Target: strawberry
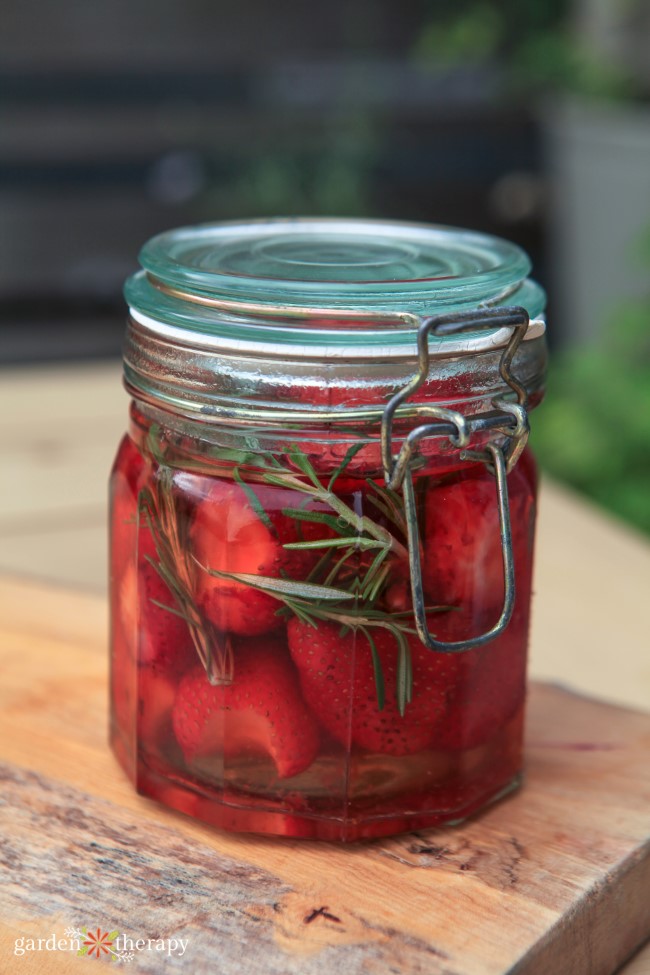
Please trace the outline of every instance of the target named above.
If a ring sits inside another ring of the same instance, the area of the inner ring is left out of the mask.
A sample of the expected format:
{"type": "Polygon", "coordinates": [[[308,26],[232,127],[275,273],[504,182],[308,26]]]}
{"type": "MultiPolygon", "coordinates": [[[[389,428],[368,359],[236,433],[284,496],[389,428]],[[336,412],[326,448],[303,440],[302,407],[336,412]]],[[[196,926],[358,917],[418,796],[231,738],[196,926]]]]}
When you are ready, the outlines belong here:
{"type": "Polygon", "coordinates": [[[138,530],[137,506],[139,490],[145,485],[148,469],[140,453],[130,439],[124,438],[113,473],[112,490],[111,584],[112,620],[112,693],[116,719],[123,733],[134,736],[137,716],[137,735],[147,748],[164,739],[170,731],[171,708],[178,678],[197,659],[187,627],[181,618],[155,605],[154,600],[176,609],[175,598],[148,559],[158,560],[150,531],[142,521],[138,530]],[[136,671],[136,657],[141,666],[136,671]]]}
{"type": "MultiPolygon", "coordinates": [[[[428,598],[437,604],[452,605],[471,611],[479,630],[496,621],[503,602],[503,571],[495,479],[485,471],[477,475],[465,476],[429,489],[424,504],[424,526],[423,535],[425,558],[423,567],[424,587],[428,598]]],[[[530,561],[533,504],[529,489],[527,471],[518,465],[509,476],[510,509],[515,566],[519,576],[530,561]]]]}
{"type": "Polygon", "coordinates": [[[264,508],[265,516],[261,516],[244,489],[235,482],[213,479],[195,508],[190,529],[190,539],[198,565],[196,579],[196,599],[199,606],[218,629],[242,635],[257,635],[279,627],[283,620],[276,615],[281,604],[273,596],[238,581],[212,576],[205,569],[280,578],[284,576],[303,580],[314,560],[314,555],[283,549],[285,543],[299,541],[298,529],[295,522],[280,512],[283,507],[299,506],[302,501],[291,491],[257,485],[252,489],[264,508]]]}
{"type": "Polygon", "coordinates": [[[349,739],[362,748],[390,755],[409,755],[431,745],[436,731],[444,717],[447,695],[457,679],[460,663],[456,656],[431,653],[413,634],[407,636],[413,667],[413,700],[407,704],[404,716],[399,714],[396,696],[398,651],[395,637],[390,631],[375,627],[372,634],[381,663],[385,686],[385,702],[382,711],[378,706],[371,650],[367,639],[361,631],[350,631],[341,637],[339,624],[319,622],[317,629],[293,617],[288,624],[289,648],[298,670],[304,697],[313,712],[334,738],[347,746],[349,739]]]}
{"type": "Polygon", "coordinates": [[[318,729],[302,700],[296,675],[283,643],[276,636],[262,639],[238,641],[235,650],[235,675],[232,685],[211,685],[202,667],[198,666],[189,671],[181,681],[176,697],[172,716],[174,732],[188,763],[200,757],[223,755],[224,759],[234,759],[248,754],[267,755],[273,760],[280,778],[295,776],[306,769],[316,757],[319,745],[318,729]]]}
{"type": "MultiPolygon", "coordinates": [[[[426,589],[433,598],[458,605],[461,611],[442,615],[440,619],[440,638],[449,641],[469,638],[495,623],[503,602],[502,564],[494,479],[488,473],[441,486],[429,493],[425,506],[426,589]]],[[[436,740],[436,747],[453,750],[471,749],[489,741],[514,715],[524,702],[527,640],[531,590],[532,563],[531,550],[534,513],[534,464],[527,450],[508,478],[516,585],[516,600],[512,618],[504,634],[481,648],[459,655],[464,659],[463,676],[450,696],[447,714],[436,740]]]]}
{"type": "MultiPolygon", "coordinates": [[[[355,745],[388,755],[408,755],[425,748],[454,751],[474,748],[488,741],[511,719],[523,702],[525,691],[526,635],[527,611],[517,615],[504,635],[485,647],[454,654],[428,650],[414,634],[407,637],[413,664],[413,698],[400,717],[395,696],[397,651],[393,635],[375,628],[373,636],[382,665],[386,689],[384,710],[378,708],[370,648],[362,633],[341,638],[338,625],[320,622],[317,630],[294,618],[288,625],[289,647],[298,669],[304,697],[311,709],[334,738],[347,745],[349,735],[355,745]]],[[[451,612],[430,617],[428,626],[433,635],[446,642],[460,641],[471,633],[473,627],[466,614],[451,612]]]]}
{"type": "Polygon", "coordinates": [[[155,547],[148,529],[140,528],[138,566],[128,565],[121,582],[119,590],[121,621],[127,633],[133,634],[132,639],[137,642],[140,665],[152,667],[156,672],[172,678],[180,676],[194,659],[195,653],[191,637],[186,622],[174,612],[161,608],[157,602],[174,610],[178,609],[174,596],[147,557],[157,560],[155,547]]]}
{"type": "Polygon", "coordinates": [[[133,740],[135,733],[136,694],[135,689],[135,629],[129,618],[129,609],[133,604],[132,599],[126,608],[122,602],[121,593],[124,577],[129,572],[135,574],[136,523],[138,483],[144,468],[143,459],[131,439],[125,436],[120,445],[111,475],[110,591],[111,619],[111,699],[114,718],[123,736],[133,740]]]}
{"type": "Polygon", "coordinates": [[[110,556],[110,579],[113,615],[114,620],[120,617],[119,591],[121,578],[130,564],[135,564],[137,503],[138,492],[144,472],[144,462],[141,455],[129,437],[124,437],[119,449],[111,475],[110,556]]]}
{"type": "Polygon", "coordinates": [[[144,487],[148,469],[140,453],[130,439],[125,438],[119,452],[112,483],[111,596],[115,651],[120,650],[120,667],[135,665],[136,652],[140,663],[172,678],[178,677],[194,658],[192,643],[186,624],[180,617],[155,605],[155,601],[174,609],[178,609],[173,595],[150,561],[158,562],[154,541],[146,524],[141,517],[138,531],[138,492],[144,487]]]}
{"type": "MultiPolygon", "coordinates": [[[[482,647],[452,655],[457,662],[457,679],[449,688],[446,715],[436,733],[434,747],[454,751],[472,749],[491,740],[514,715],[524,701],[528,618],[528,597],[523,593],[521,604],[503,635],[482,647]]],[[[450,613],[440,616],[436,636],[447,642],[462,640],[476,631],[475,623],[464,613],[450,613]]]]}

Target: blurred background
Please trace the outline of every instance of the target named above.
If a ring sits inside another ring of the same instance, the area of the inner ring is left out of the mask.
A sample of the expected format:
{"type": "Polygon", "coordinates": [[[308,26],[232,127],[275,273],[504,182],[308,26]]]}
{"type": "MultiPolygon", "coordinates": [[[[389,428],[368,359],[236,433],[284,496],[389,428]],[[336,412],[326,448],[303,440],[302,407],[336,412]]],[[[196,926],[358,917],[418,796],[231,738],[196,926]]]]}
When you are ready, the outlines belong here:
{"type": "Polygon", "coordinates": [[[439,222],[484,230],[512,239],[529,251],[537,277],[548,290],[552,365],[547,403],[534,418],[534,444],[545,468],[638,528],[650,533],[650,12],[647,0],[414,0],[330,0],[326,5],[283,0],[229,4],[213,0],[114,0],[109,4],[10,0],[4,7],[0,47],[0,341],[5,383],[25,367],[118,360],[124,325],[122,281],[134,269],[139,247],[152,233],[190,222],[285,214],[363,215],[439,222]]]}

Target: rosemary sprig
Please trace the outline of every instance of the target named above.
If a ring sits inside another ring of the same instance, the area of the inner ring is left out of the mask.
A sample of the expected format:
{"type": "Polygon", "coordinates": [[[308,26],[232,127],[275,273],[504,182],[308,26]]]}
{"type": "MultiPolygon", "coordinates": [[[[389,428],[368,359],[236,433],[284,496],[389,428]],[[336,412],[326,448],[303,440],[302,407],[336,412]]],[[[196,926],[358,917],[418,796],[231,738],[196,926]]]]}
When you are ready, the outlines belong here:
{"type": "Polygon", "coordinates": [[[187,536],[187,528],[184,519],[178,517],[173,490],[173,473],[169,467],[159,466],[151,489],[145,488],[140,492],[138,500],[138,520],[144,517],[154,542],[157,560],[147,559],[168,587],[176,602],[176,607],[167,606],[154,600],[154,604],[181,617],[186,621],[192,642],[212,684],[230,684],[233,679],[233,655],[230,637],[216,630],[199,610],[193,597],[193,577],[194,569],[187,536]]]}
{"type": "Polygon", "coordinates": [[[195,559],[196,564],[211,576],[236,581],[271,594],[297,596],[309,600],[338,600],[354,598],[351,594],[344,590],[279,578],[242,573],[227,572],[211,569],[202,565],[195,559]]]}
{"type": "MultiPolygon", "coordinates": [[[[229,637],[216,630],[199,610],[192,595],[197,571],[266,592],[280,603],[278,614],[293,614],[306,624],[317,628],[319,620],[338,624],[344,633],[350,629],[364,635],[370,648],[379,709],[385,707],[385,678],[373,632],[384,628],[394,636],[396,647],[396,695],[399,712],[404,714],[413,694],[413,671],[408,637],[417,633],[412,610],[394,612],[381,603],[390,582],[395,564],[407,567],[406,523],[401,496],[367,478],[366,499],[384,519],[384,525],[347,503],[332,490],[363,444],[352,445],[325,485],[305,453],[296,444],[287,451],[288,464],[268,452],[255,453],[227,448],[210,448],[207,461],[227,465],[234,480],[242,489],[250,506],[266,527],[277,536],[277,530],[251,482],[279,487],[295,492],[303,501],[282,509],[282,513],[300,526],[307,523],[323,528],[323,537],[284,543],[285,550],[321,553],[305,580],[225,572],[200,564],[191,553],[188,522],[177,512],[173,488],[173,458],[169,457],[159,428],[152,426],[146,445],[158,469],[152,487],[141,492],[140,506],[155,541],[157,560],[154,565],[174,596],[177,606],[156,605],[185,619],[199,656],[212,682],[232,681],[232,650],[229,637]]],[[[427,612],[446,610],[451,607],[428,607],[427,612]]],[[[179,460],[178,467],[188,470],[187,462],[179,460]]],[[[202,474],[210,473],[204,464],[202,474]]]]}
{"type": "MultiPolygon", "coordinates": [[[[219,571],[206,566],[200,568],[212,575],[244,584],[265,592],[283,603],[280,613],[288,611],[307,624],[316,627],[318,620],[338,623],[344,632],[348,629],[358,630],[366,636],[372,657],[378,704],[381,710],[385,702],[385,683],[379,653],[371,632],[373,628],[387,629],[395,636],[397,657],[396,697],[399,711],[402,715],[412,697],[413,676],[411,656],[407,636],[416,633],[412,612],[405,617],[377,606],[390,578],[392,566],[396,561],[407,565],[408,551],[397,535],[407,536],[400,496],[367,480],[370,490],[367,496],[397,533],[354,509],[331,490],[362,445],[354,445],[348,451],[325,487],[309,459],[298,446],[292,446],[287,455],[293,468],[270,468],[267,462],[261,479],[268,484],[292,490],[302,496],[307,504],[316,502],[326,511],[294,506],[282,509],[283,514],[299,523],[310,522],[330,530],[333,536],[284,543],[285,550],[324,553],[306,582],[219,571]],[[342,553],[337,559],[332,558],[340,549],[342,553]],[[364,556],[372,554],[369,564],[364,556]],[[347,604],[354,599],[354,608],[347,604]]],[[[247,494],[256,512],[263,505],[249,484],[247,494]]]]}
{"type": "Polygon", "coordinates": [[[407,528],[402,499],[395,491],[390,490],[370,479],[366,479],[366,483],[370,489],[368,496],[368,501],[381,511],[384,516],[395,525],[405,538],[407,534],[407,528]]]}
{"type": "Polygon", "coordinates": [[[304,494],[330,507],[338,516],[342,524],[352,529],[356,536],[361,537],[365,534],[387,545],[396,556],[406,561],[408,560],[408,553],[406,548],[391,532],[368,517],[357,513],[335,494],[322,485],[308,458],[299,448],[294,447],[288,455],[304,477],[287,470],[280,472],[268,472],[262,477],[266,483],[292,489],[304,494]]]}
{"type": "MultiPolygon", "coordinates": [[[[371,628],[381,628],[389,630],[395,637],[398,655],[396,689],[397,702],[400,715],[404,714],[408,703],[412,700],[413,684],[412,660],[407,635],[415,635],[418,631],[406,622],[414,617],[411,611],[392,613],[366,606],[339,606],[338,603],[355,598],[354,594],[338,589],[281,579],[238,573],[228,573],[203,567],[210,575],[240,582],[267,593],[284,604],[291,612],[308,625],[317,628],[317,620],[337,623],[345,629],[359,629],[368,640],[372,656],[378,704],[380,711],[385,705],[385,688],[381,662],[376,646],[370,632],[371,628]]],[[[427,607],[427,613],[446,610],[447,606],[427,607]]]]}
{"type": "Polygon", "coordinates": [[[332,474],[328,484],[327,489],[331,492],[335,483],[339,477],[347,468],[350,462],[354,457],[365,445],[363,442],[350,446],[339,465],[332,474]]]}
{"type": "Polygon", "coordinates": [[[234,480],[239,485],[246,495],[252,507],[264,525],[277,537],[277,531],[271,520],[254,491],[242,478],[238,467],[235,467],[233,473],[234,480]]]}
{"type": "MultiPolygon", "coordinates": [[[[310,540],[305,542],[299,542],[285,543],[283,547],[289,550],[308,550],[324,548],[336,548],[345,547],[350,545],[350,540],[348,536],[343,538],[310,540]]],[[[385,552],[387,548],[386,544],[377,540],[358,537],[353,544],[356,550],[366,551],[376,549],[380,549],[385,552]]]]}
{"type": "Polygon", "coordinates": [[[378,706],[379,711],[383,710],[385,703],[385,685],[380,657],[374,640],[369,629],[360,625],[360,630],[365,636],[370,647],[372,659],[375,684],[378,706]]]}

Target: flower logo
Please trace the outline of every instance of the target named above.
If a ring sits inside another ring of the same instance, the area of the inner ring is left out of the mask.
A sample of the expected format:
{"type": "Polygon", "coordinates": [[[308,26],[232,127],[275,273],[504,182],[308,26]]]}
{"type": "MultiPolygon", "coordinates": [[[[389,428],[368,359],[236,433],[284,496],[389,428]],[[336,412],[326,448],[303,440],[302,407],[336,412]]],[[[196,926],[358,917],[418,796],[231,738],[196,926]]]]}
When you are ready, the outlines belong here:
{"type": "Polygon", "coordinates": [[[104,932],[98,927],[94,932],[83,927],[81,932],[85,938],[79,951],[78,954],[98,958],[107,955],[115,959],[116,953],[113,944],[114,940],[119,936],[119,931],[108,932],[104,932]]]}

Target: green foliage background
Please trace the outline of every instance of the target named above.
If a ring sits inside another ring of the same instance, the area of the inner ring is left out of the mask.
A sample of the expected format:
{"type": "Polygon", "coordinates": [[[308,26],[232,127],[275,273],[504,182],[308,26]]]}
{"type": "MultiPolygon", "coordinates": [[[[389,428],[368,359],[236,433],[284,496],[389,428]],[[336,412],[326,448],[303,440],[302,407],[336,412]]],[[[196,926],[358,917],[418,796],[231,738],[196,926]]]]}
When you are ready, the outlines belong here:
{"type": "MultiPolygon", "coordinates": [[[[650,289],[647,299],[627,302],[614,315],[601,339],[594,344],[573,349],[551,362],[547,399],[533,418],[531,443],[543,468],[559,479],[566,482],[639,528],[650,534],[650,289]]],[[[650,234],[646,246],[650,270],[650,234]]]]}

